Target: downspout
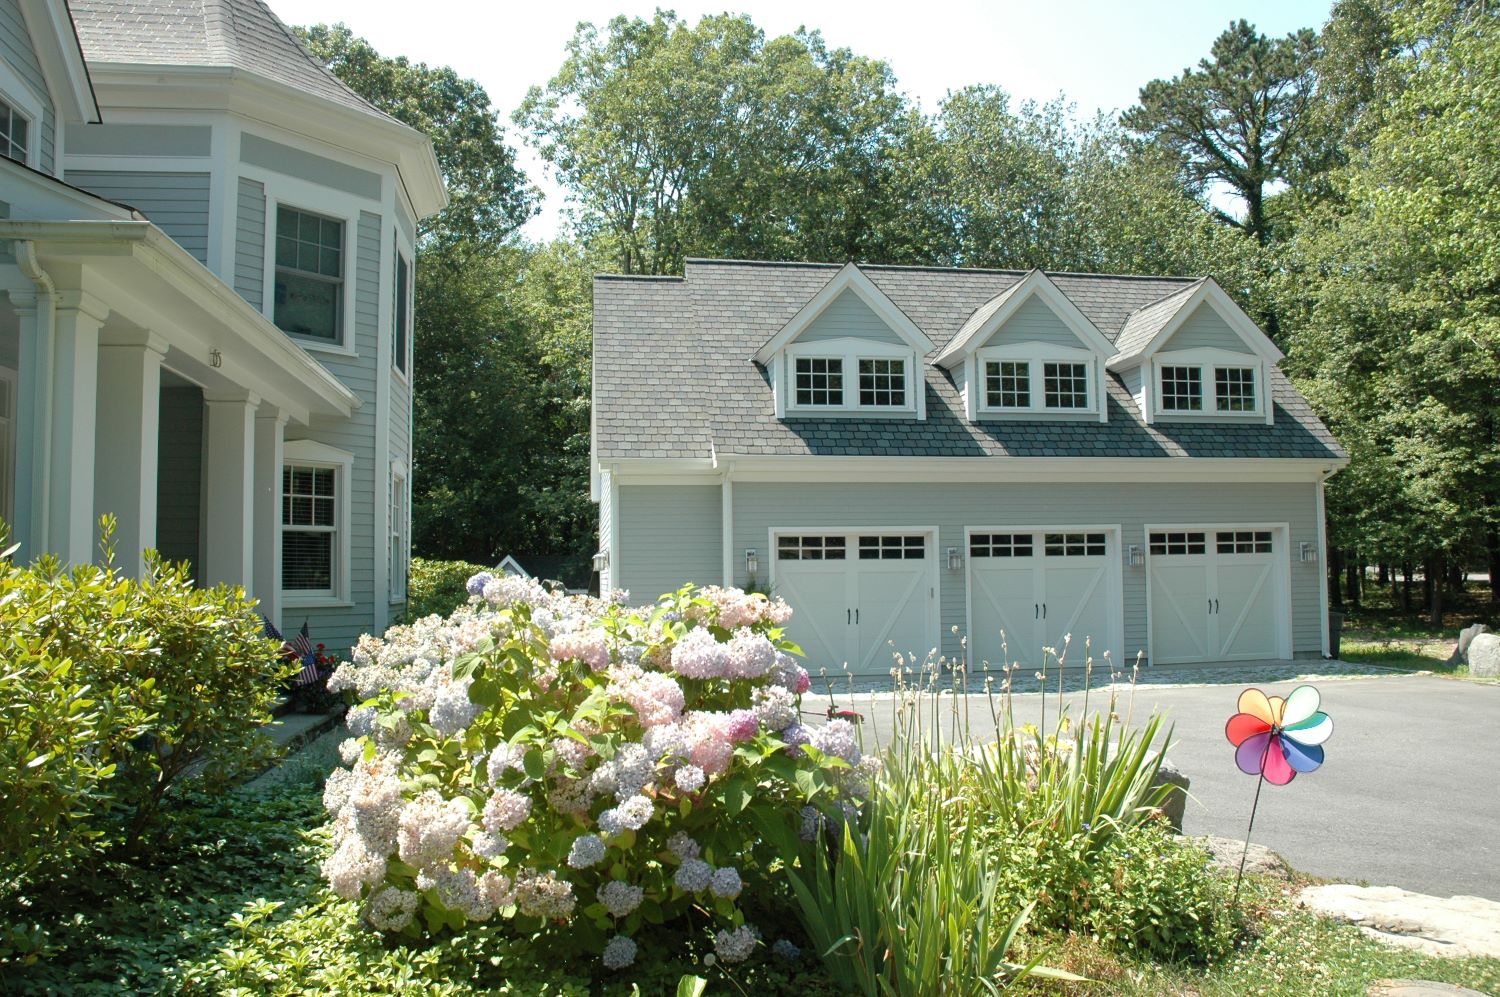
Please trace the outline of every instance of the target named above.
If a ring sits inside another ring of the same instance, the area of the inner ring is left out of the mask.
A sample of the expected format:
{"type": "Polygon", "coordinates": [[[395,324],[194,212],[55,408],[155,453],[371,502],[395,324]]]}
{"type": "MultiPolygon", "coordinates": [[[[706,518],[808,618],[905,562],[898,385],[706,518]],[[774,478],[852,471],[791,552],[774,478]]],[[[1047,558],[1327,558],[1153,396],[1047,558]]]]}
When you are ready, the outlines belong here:
{"type": "Polygon", "coordinates": [[[27,484],[34,489],[33,499],[39,487],[39,501],[32,501],[30,530],[32,547],[26,556],[34,558],[46,549],[49,534],[54,376],[56,357],[55,323],[57,302],[57,291],[53,280],[39,262],[34,241],[18,240],[12,244],[14,257],[21,273],[35,285],[37,297],[36,317],[37,355],[41,369],[32,373],[34,381],[40,388],[40,435],[32,428],[32,446],[34,483],[27,484]]]}

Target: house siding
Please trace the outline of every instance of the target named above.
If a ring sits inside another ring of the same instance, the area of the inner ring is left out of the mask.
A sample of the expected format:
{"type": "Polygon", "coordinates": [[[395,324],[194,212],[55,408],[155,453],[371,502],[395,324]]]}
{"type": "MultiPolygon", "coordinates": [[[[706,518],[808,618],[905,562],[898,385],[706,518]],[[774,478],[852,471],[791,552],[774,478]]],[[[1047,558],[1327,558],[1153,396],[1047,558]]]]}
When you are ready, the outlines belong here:
{"type": "Polygon", "coordinates": [[[70,170],[66,177],[67,182],[111,200],[127,204],[143,213],[169,236],[202,263],[207,264],[210,193],[208,173],[185,172],[104,171],[70,170]]]}
{"type": "Polygon", "coordinates": [[[892,343],[902,343],[896,332],[882,319],[856,294],[850,291],[845,291],[829,304],[797,338],[797,342],[813,342],[844,338],[857,338],[892,343]]]}
{"type": "MultiPolygon", "coordinates": [[[[282,612],[287,625],[298,625],[305,616],[315,640],[325,643],[330,650],[345,656],[363,632],[370,630],[375,613],[375,557],[387,557],[388,539],[383,526],[376,530],[375,497],[377,488],[389,488],[389,468],[381,468],[377,477],[375,444],[377,420],[386,417],[375,405],[379,352],[378,345],[380,277],[383,260],[380,215],[362,211],[357,223],[354,275],[354,319],[357,356],[317,353],[317,360],[365,402],[350,418],[326,427],[321,425],[296,437],[318,441],[353,454],[350,517],[350,597],[353,607],[288,607],[282,612]]],[[[379,599],[388,600],[388,593],[380,592],[379,599]]]]}
{"type": "Polygon", "coordinates": [[[1087,348],[1087,344],[1083,343],[1052,310],[1045,302],[1034,296],[1023,303],[1017,310],[983,345],[990,346],[1028,342],[1037,342],[1073,348],[1087,348]]]}
{"type": "MultiPolygon", "coordinates": [[[[792,484],[736,482],[733,491],[733,549],[764,549],[769,560],[769,530],[787,528],[867,529],[938,526],[937,550],[953,545],[966,552],[965,529],[983,527],[1066,525],[1120,525],[1122,545],[1145,545],[1144,525],[1287,522],[1291,546],[1318,538],[1314,483],[1166,484],[957,484],[911,483],[853,484],[823,483],[792,484]]],[[[700,534],[685,518],[686,510],[651,520],[657,526],[654,541],[641,542],[635,522],[626,519],[624,540],[650,561],[650,580],[664,591],[702,569],[679,538],[696,539],[700,534]],[[684,530],[673,530],[672,515],[684,515],[684,530]]],[[[1309,655],[1321,652],[1320,567],[1293,561],[1291,568],[1292,641],[1294,654],[1309,655]]],[[[1122,566],[1125,654],[1128,660],[1147,649],[1147,568],[1122,566]]],[[[960,651],[952,628],[967,630],[965,573],[940,570],[940,619],[944,654],[955,655],[960,651]]],[[[670,491],[632,487],[632,505],[648,503],[641,493],[670,491]]],[[[742,562],[735,561],[735,585],[747,584],[742,562]]],[[[647,592],[632,592],[635,602],[647,592]]],[[[651,519],[649,507],[639,515],[651,519]]],[[[622,506],[628,489],[621,488],[622,506]]]]}
{"type": "Polygon", "coordinates": [[[238,185],[235,224],[235,256],[232,285],[238,294],[259,310],[264,307],[266,198],[263,184],[254,180],[241,178],[238,185]]]}
{"type": "Polygon", "coordinates": [[[66,128],[67,151],[70,156],[92,155],[207,158],[211,154],[212,128],[206,125],[122,124],[99,124],[72,124],[66,128]]]}
{"type": "Polygon", "coordinates": [[[1213,308],[1201,303],[1161,348],[1162,351],[1184,350],[1198,348],[1211,348],[1249,355],[1253,355],[1253,351],[1213,308]]]}
{"type": "Polygon", "coordinates": [[[44,172],[55,173],[55,120],[51,107],[52,102],[30,34],[17,0],[0,0],[0,60],[6,63],[26,84],[43,105],[42,120],[34,123],[37,132],[38,166],[44,172]]]}
{"type": "Polygon", "coordinates": [[[168,561],[186,561],[195,568],[199,552],[202,514],[203,424],[203,397],[198,387],[163,387],[160,392],[160,420],[158,466],[157,548],[168,561]]]}
{"type": "Polygon", "coordinates": [[[612,528],[619,531],[620,565],[612,566],[611,586],[630,590],[632,603],[647,604],[689,582],[705,585],[722,581],[722,490],[717,484],[698,486],[620,486],[618,495],[619,509],[614,510],[612,528]]]}

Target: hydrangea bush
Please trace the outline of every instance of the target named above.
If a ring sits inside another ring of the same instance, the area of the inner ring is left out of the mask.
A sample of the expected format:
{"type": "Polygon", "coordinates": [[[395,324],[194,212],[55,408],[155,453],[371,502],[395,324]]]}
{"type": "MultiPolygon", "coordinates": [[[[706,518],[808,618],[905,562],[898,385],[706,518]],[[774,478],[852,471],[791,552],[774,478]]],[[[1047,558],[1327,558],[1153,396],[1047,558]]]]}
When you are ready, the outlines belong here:
{"type": "Polygon", "coordinates": [[[597,952],[609,970],[631,965],[641,923],[664,923],[696,909],[710,915],[717,957],[729,963],[749,958],[760,937],[739,906],[789,860],[799,835],[816,834],[825,817],[852,812],[873,770],[846,719],[804,726],[800,706],[809,681],[782,629],[792,614],[786,603],[735,589],[686,587],[647,608],[549,592],[528,579],[478,574],[469,580],[470,601],[447,618],[432,616],[361,641],[329,686],[355,694],[343,761],[327,782],[325,805],[333,817],[334,850],[321,870],[335,894],[363,901],[363,920],[375,930],[412,936],[462,930],[467,923],[504,918],[519,935],[549,934],[561,948],[597,952]]]}

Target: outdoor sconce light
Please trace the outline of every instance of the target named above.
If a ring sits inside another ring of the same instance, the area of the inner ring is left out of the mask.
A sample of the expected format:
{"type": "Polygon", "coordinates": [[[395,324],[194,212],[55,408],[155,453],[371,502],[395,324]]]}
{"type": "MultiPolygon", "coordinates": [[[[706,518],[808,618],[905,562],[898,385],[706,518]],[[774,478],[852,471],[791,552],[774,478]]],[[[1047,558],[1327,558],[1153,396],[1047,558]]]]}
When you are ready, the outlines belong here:
{"type": "Polygon", "coordinates": [[[1132,544],[1127,546],[1126,551],[1126,559],[1128,564],[1133,567],[1142,566],[1144,563],[1144,553],[1139,545],[1132,544]]]}
{"type": "Polygon", "coordinates": [[[960,569],[962,565],[962,559],[958,547],[954,546],[946,547],[947,566],[949,570],[956,571],[960,569]]]}
{"type": "Polygon", "coordinates": [[[758,573],[759,567],[758,553],[756,549],[745,549],[745,566],[747,575],[753,577],[758,573]]]}
{"type": "Polygon", "coordinates": [[[600,550],[592,558],[592,565],[595,572],[603,573],[608,566],[609,562],[609,557],[608,552],[600,550]]]}
{"type": "Polygon", "coordinates": [[[1299,560],[1302,562],[1313,562],[1317,561],[1317,553],[1313,543],[1306,541],[1299,542],[1299,560]]]}

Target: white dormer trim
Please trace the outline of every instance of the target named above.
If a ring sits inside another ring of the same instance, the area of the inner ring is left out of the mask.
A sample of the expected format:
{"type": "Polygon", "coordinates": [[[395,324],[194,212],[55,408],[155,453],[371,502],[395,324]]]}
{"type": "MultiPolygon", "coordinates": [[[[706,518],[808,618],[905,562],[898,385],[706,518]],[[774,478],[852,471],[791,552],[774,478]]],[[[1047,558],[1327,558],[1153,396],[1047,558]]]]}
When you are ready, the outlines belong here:
{"type": "Polygon", "coordinates": [[[1045,417],[1092,416],[1104,423],[1106,400],[1103,359],[1093,350],[1029,341],[980,348],[966,360],[964,394],[966,416],[970,421],[1010,417],[1036,418],[1045,417]],[[1087,368],[1087,405],[1079,408],[1048,407],[1045,403],[1044,365],[1048,362],[1082,364],[1087,368]],[[1029,371],[1029,404],[1025,406],[992,406],[988,404],[987,364],[1003,361],[1027,363],[1029,371]]]}
{"type": "MultiPolygon", "coordinates": [[[[1112,343],[1077,307],[1041,269],[1033,269],[1018,283],[1001,294],[1005,299],[988,318],[976,323],[971,320],[934,360],[934,364],[952,370],[969,358],[977,347],[988,342],[1031,297],[1040,297],[1067,327],[1090,349],[1101,357],[1108,358],[1116,352],[1112,343]]],[[[975,314],[984,309],[982,304],[975,314]]]]}
{"type": "Polygon", "coordinates": [[[843,337],[837,339],[790,343],[774,360],[771,369],[778,418],[795,417],[813,417],[908,418],[925,419],[925,387],[924,368],[911,346],[855,337],[843,337]],[[797,383],[796,366],[798,359],[827,359],[841,361],[841,405],[798,405],[796,398],[797,383]],[[861,405],[859,400],[860,382],[859,364],[860,360],[899,360],[903,362],[905,404],[900,406],[861,405]]]}
{"type": "Polygon", "coordinates": [[[1201,305],[1207,304],[1225,321],[1241,340],[1255,355],[1268,364],[1275,364],[1285,357],[1269,338],[1213,279],[1209,278],[1201,283],[1198,287],[1143,348],[1128,355],[1115,355],[1108,365],[1111,370],[1124,369],[1144,361],[1159,350],[1201,305]]]}
{"type": "Polygon", "coordinates": [[[88,70],[65,2],[61,0],[19,0],[22,14],[32,38],[38,61],[52,101],[58,112],[57,131],[57,175],[61,175],[63,124],[99,123],[100,116],[88,70]]]}
{"type": "Polygon", "coordinates": [[[1272,425],[1272,407],[1269,378],[1270,366],[1257,356],[1215,348],[1204,347],[1181,350],[1165,350],[1154,353],[1143,371],[1143,380],[1149,379],[1149,395],[1151,406],[1145,409],[1152,421],[1167,420],[1257,421],[1272,425]],[[1167,367],[1186,367],[1199,369],[1200,375],[1202,408],[1198,410],[1169,410],[1161,407],[1162,370],[1167,367]],[[1253,370],[1255,408],[1251,410],[1221,411],[1217,408],[1216,371],[1224,368],[1240,368],[1253,370]]]}
{"type": "Polygon", "coordinates": [[[756,362],[769,366],[773,358],[795,340],[845,291],[853,292],[912,349],[919,359],[935,349],[935,345],[910,318],[853,263],[847,263],[753,356],[756,362]]]}

